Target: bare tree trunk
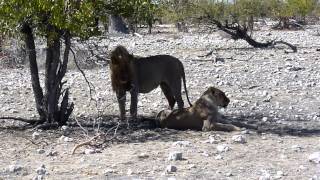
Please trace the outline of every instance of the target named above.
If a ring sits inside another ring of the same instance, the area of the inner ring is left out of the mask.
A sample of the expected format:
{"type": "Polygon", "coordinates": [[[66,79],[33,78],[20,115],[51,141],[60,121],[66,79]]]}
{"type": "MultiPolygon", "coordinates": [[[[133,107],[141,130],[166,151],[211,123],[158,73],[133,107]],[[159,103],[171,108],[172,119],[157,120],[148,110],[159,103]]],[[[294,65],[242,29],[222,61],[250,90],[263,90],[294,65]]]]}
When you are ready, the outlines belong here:
{"type": "MultiPolygon", "coordinates": [[[[25,36],[25,41],[30,63],[30,67],[32,86],[34,94],[37,110],[40,116],[40,121],[24,121],[31,123],[38,123],[38,124],[46,122],[51,124],[52,123],[58,123],[58,125],[62,125],[66,123],[73,110],[74,104],[69,102],[69,89],[67,88],[63,90],[63,86],[66,82],[61,81],[65,75],[67,68],[69,53],[71,48],[70,35],[68,32],[65,32],[63,38],[64,38],[65,50],[63,55],[63,59],[61,62],[60,54],[60,50],[61,44],[59,35],[53,38],[47,37],[47,46],[45,80],[45,92],[44,94],[40,84],[38,70],[36,55],[35,45],[33,33],[31,28],[28,24],[24,24],[21,31],[25,36]],[[61,102],[59,107],[60,96],[61,98],[61,102]]],[[[53,33],[54,29],[51,29],[53,33]]],[[[60,34],[57,31],[56,34],[60,34]]]]}
{"type": "Polygon", "coordinates": [[[109,15],[109,25],[108,29],[109,33],[123,33],[127,34],[129,33],[128,31],[128,27],[127,29],[126,25],[121,16],[115,15],[109,15]]]}
{"type": "Polygon", "coordinates": [[[38,70],[36,55],[35,45],[33,33],[31,27],[27,24],[25,23],[22,28],[22,30],[21,30],[24,35],[24,40],[26,45],[27,53],[28,51],[28,56],[30,67],[31,78],[33,91],[36,104],[36,108],[40,116],[40,121],[43,122],[47,119],[46,118],[45,109],[43,105],[43,93],[42,89],[40,85],[38,70]]]}

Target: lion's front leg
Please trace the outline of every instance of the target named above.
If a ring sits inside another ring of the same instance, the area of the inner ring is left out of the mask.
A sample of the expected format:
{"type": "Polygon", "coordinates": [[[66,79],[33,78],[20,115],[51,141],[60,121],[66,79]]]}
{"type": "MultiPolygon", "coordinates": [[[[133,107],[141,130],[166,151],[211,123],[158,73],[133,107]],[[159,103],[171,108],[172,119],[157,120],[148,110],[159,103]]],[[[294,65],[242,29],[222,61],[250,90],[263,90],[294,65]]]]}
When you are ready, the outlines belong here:
{"type": "Polygon", "coordinates": [[[116,93],[119,106],[120,114],[120,120],[123,120],[121,121],[125,120],[125,108],[126,96],[126,92],[121,90],[122,91],[119,91],[116,93]]]}
{"type": "Polygon", "coordinates": [[[134,120],[136,120],[137,116],[137,111],[138,95],[138,89],[136,88],[132,88],[130,92],[131,94],[131,101],[130,110],[131,118],[134,120]]]}

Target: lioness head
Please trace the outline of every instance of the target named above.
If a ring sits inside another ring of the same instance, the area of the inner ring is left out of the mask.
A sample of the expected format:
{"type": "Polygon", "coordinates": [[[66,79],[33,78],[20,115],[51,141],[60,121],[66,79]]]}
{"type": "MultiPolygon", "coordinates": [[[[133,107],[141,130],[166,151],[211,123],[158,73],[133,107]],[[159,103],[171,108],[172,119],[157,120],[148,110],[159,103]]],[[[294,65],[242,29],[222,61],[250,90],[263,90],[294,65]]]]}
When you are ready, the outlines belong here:
{"type": "Polygon", "coordinates": [[[202,95],[201,97],[205,99],[207,101],[212,103],[216,105],[216,106],[227,107],[230,101],[228,97],[226,97],[225,93],[219,89],[218,89],[214,87],[209,87],[202,95]]]}

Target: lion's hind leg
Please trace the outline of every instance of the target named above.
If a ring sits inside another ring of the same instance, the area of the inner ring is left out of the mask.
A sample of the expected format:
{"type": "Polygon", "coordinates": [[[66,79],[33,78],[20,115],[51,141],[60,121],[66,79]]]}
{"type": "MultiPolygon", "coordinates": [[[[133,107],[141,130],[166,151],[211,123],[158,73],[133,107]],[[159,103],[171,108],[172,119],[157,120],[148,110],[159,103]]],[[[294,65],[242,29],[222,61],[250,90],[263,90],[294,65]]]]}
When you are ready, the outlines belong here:
{"type": "Polygon", "coordinates": [[[171,109],[172,110],[176,102],[176,101],[169,86],[165,83],[161,83],[160,86],[165,96],[168,101],[169,105],[171,109]]]}

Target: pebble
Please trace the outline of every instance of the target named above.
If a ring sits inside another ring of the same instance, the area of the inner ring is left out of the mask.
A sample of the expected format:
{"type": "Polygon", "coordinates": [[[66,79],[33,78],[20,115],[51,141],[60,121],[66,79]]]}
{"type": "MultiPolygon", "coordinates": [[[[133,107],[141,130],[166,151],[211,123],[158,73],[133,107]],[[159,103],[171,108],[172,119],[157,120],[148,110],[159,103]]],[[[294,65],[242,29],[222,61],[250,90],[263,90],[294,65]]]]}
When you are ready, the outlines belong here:
{"type": "Polygon", "coordinates": [[[224,157],[220,155],[216,155],[218,156],[215,156],[215,160],[222,160],[223,158],[224,157]]]}
{"type": "Polygon", "coordinates": [[[310,154],[308,158],[310,162],[315,162],[313,163],[319,164],[320,162],[320,152],[315,152],[311,154],[311,156],[310,154]]]}
{"type": "Polygon", "coordinates": [[[232,136],[232,141],[238,143],[243,144],[247,142],[245,136],[241,135],[236,135],[232,136]]]}
{"type": "Polygon", "coordinates": [[[295,152],[301,152],[303,148],[299,145],[294,145],[290,147],[292,148],[291,149],[295,152]]]}
{"type": "Polygon", "coordinates": [[[44,154],[45,152],[45,150],[43,149],[38,149],[36,150],[38,154],[44,154]]]}
{"type": "Polygon", "coordinates": [[[182,152],[174,151],[176,152],[171,152],[169,155],[168,160],[174,161],[181,160],[182,160],[182,152]]]}
{"type": "Polygon", "coordinates": [[[56,151],[50,151],[48,152],[47,152],[46,156],[57,156],[58,154],[58,152],[56,151]]]}
{"type": "Polygon", "coordinates": [[[84,152],[86,154],[93,154],[97,152],[93,149],[85,149],[84,152]]]}
{"type": "Polygon", "coordinates": [[[169,173],[176,172],[177,171],[177,167],[172,165],[168,165],[166,168],[166,172],[169,173]]]}
{"type": "Polygon", "coordinates": [[[45,175],[46,173],[46,169],[45,165],[42,164],[39,168],[36,169],[36,173],[39,175],[45,175]]]}
{"type": "Polygon", "coordinates": [[[36,140],[40,138],[40,133],[38,132],[33,132],[32,137],[33,140],[36,140]]]}
{"type": "Polygon", "coordinates": [[[215,148],[219,151],[217,152],[226,152],[230,150],[230,147],[225,144],[221,144],[223,145],[219,145],[215,148]]]}
{"type": "Polygon", "coordinates": [[[188,141],[176,141],[178,142],[174,142],[172,145],[172,146],[187,147],[192,147],[192,143],[188,141]]]}
{"type": "Polygon", "coordinates": [[[62,135],[59,139],[59,142],[72,142],[73,140],[73,138],[70,138],[66,136],[62,135]]]}
{"type": "Polygon", "coordinates": [[[68,126],[64,125],[61,127],[61,131],[62,131],[64,136],[66,136],[70,134],[71,132],[70,128],[68,126]]]}
{"type": "Polygon", "coordinates": [[[8,167],[8,171],[11,173],[16,173],[22,170],[24,168],[22,166],[18,165],[11,165],[8,167]]]}
{"type": "Polygon", "coordinates": [[[139,160],[140,159],[144,159],[149,158],[149,155],[145,153],[142,153],[138,155],[139,160]]]}

